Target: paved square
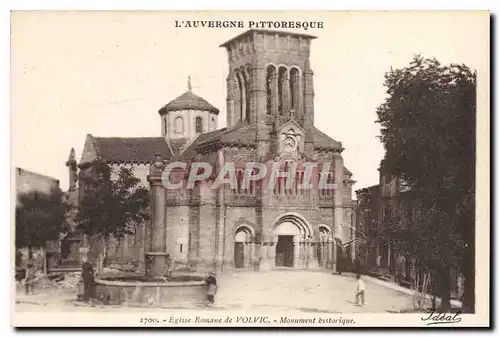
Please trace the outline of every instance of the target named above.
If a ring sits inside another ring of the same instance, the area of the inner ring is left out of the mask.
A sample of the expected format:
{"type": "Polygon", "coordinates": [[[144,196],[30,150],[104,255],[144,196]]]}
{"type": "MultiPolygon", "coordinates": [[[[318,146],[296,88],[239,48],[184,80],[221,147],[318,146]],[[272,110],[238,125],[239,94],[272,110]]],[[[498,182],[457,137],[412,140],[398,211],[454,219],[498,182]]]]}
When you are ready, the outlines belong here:
{"type": "Polygon", "coordinates": [[[384,312],[411,308],[411,297],[407,295],[375,283],[365,280],[365,307],[355,306],[355,296],[356,282],[353,275],[333,275],[327,272],[322,272],[290,270],[274,270],[267,272],[240,272],[222,275],[217,279],[220,287],[217,297],[216,306],[254,309],[258,308],[263,310],[268,309],[274,311],[278,309],[311,312],[347,313],[370,312],[384,312]]]}
{"type": "MultiPolygon", "coordinates": [[[[373,282],[369,278],[365,278],[366,296],[366,302],[364,307],[356,306],[354,294],[356,287],[356,282],[353,275],[333,275],[325,271],[303,271],[302,270],[274,270],[266,272],[258,272],[246,271],[221,274],[218,278],[219,289],[216,298],[216,304],[209,310],[218,311],[235,311],[284,312],[352,313],[375,312],[384,313],[389,311],[394,312],[410,308],[412,303],[410,296],[373,282]]],[[[116,307],[106,306],[88,306],[75,301],[76,295],[76,290],[70,289],[59,290],[55,289],[40,289],[36,295],[25,296],[19,288],[16,310],[20,311],[128,311],[132,312],[152,310],[147,308],[116,307]]],[[[176,306],[171,308],[177,310],[193,310],[192,306],[181,307],[176,306]]]]}

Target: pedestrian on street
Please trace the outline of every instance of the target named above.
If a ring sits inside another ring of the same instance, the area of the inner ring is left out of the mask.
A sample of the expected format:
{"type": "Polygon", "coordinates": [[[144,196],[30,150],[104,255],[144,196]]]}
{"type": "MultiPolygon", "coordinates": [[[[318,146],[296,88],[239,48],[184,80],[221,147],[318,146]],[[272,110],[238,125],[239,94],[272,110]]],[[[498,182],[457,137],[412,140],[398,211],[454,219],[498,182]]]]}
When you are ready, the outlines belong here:
{"type": "Polygon", "coordinates": [[[404,280],[405,275],[405,266],[404,257],[400,255],[396,258],[395,262],[396,268],[395,282],[399,284],[400,283],[404,280]]]}
{"type": "Polygon", "coordinates": [[[35,282],[36,276],[36,269],[34,264],[31,260],[29,261],[28,261],[24,280],[25,290],[25,294],[28,295],[30,294],[34,295],[35,282]]]}
{"type": "Polygon", "coordinates": [[[83,299],[85,302],[89,302],[90,298],[93,297],[94,281],[94,273],[92,265],[85,256],[84,258],[83,256],[82,263],[82,269],[83,289],[83,299]]]}
{"type": "Polygon", "coordinates": [[[364,306],[365,300],[365,287],[364,282],[359,274],[357,274],[356,277],[357,281],[356,296],[356,305],[359,305],[364,306]],[[361,305],[360,303],[361,301],[361,305]]]}
{"type": "Polygon", "coordinates": [[[205,282],[208,286],[207,295],[207,299],[208,305],[213,305],[215,300],[215,296],[217,292],[217,287],[218,289],[216,278],[214,273],[210,272],[208,277],[205,280],[205,282]]]}

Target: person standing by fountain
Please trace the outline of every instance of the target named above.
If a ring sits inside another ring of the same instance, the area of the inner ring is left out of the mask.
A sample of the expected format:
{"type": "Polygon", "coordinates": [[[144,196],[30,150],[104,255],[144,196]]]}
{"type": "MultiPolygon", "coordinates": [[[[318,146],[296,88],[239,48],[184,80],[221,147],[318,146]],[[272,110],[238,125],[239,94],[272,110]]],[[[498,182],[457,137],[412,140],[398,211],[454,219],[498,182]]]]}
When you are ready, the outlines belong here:
{"type": "Polygon", "coordinates": [[[207,299],[208,305],[213,305],[215,300],[215,296],[217,291],[217,283],[215,275],[213,272],[210,272],[208,277],[205,280],[205,282],[208,286],[207,295],[207,299]]]}
{"type": "Polygon", "coordinates": [[[82,276],[84,289],[83,290],[83,300],[87,303],[92,296],[93,298],[94,280],[94,273],[92,265],[88,260],[87,257],[83,257],[82,260],[82,276]]]}
{"type": "Polygon", "coordinates": [[[24,281],[25,287],[25,294],[28,295],[31,293],[32,295],[34,294],[34,290],[35,284],[34,284],[36,277],[36,268],[32,260],[29,260],[27,264],[26,273],[24,281]]]}

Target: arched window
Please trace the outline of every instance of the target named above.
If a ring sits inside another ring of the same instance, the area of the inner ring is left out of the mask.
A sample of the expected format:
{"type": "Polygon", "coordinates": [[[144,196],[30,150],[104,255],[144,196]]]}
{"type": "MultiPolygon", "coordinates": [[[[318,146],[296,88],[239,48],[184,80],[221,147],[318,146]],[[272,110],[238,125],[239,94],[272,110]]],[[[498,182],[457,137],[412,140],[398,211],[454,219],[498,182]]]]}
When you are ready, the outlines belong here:
{"type": "Polygon", "coordinates": [[[234,236],[234,268],[247,268],[251,266],[253,261],[251,261],[252,256],[251,252],[252,252],[250,243],[254,241],[254,235],[252,229],[251,229],[245,225],[239,227],[236,232],[234,236]]]}
{"type": "Polygon", "coordinates": [[[319,184],[320,181],[323,182],[323,179],[328,179],[328,175],[323,172],[320,172],[318,175],[318,187],[321,191],[320,190],[321,196],[325,196],[326,192],[325,187],[320,185],[319,184]],[[324,178],[325,177],[327,178],[324,178]]]}
{"type": "Polygon", "coordinates": [[[175,120],[174,127],[175,133],[178,134],[183,134],[184,132],[184,123],[182,117],[177,117],[175,120]]]}
{"type": "Polygon", "coordinates": [[[198,133],[203,133],[203,121],[201,117],[196,117],[195,124],[195,132],[198,133]]]}
{"type": "MultiPolygon", "coordinates": [[[[251,180],[249,182],[249,192],[252,196],[254,193],[254,182],[255,181],[251,180]]],[[[249,173],[251,176],[256,175],[256,168],[253,168],[249,173]]]]}
{"type": "MultiPolygon", "coordinates": [[[[330,173],[330,174],[329,178],[330,176],[329,182],[330,184],[334,184],[335,179],[333,173],[330,173]]],[[[334,194],[334,190],[335,189],[331,188],[329,190],[329,195],[333,195],[334,194]]]]}
{"type": "Polygon", "coordinates": [[[214,131],[216,128],[215,119],[213,116],[211,119],[211,131],[214,131]]]}
{"type": "Polygon", "coordinates": [[[242,119],[246,121],[250,121],[250,94],[249,73],[246,71],[244,71],[243,74],[244,85],[245,91],[244,114],[243,116],[242,114],[242,119]]]}
{"type": "Polygon", "coordinates": [[[242,193],[244,192],[243,187],[243,172],[242,170],[238,170],[237,175],[237,181],[238,189],[238,193],[242,193]]]}
{"type": "Polygon", "coordinates": [[[242,73],[238,72],[237,75],[238,86],[239,92],[238,90],[239,97],[238,95],[239,100],[240,116],[239,121],[243,120],[245,113],[245,89],[243,77],[242,73]]]}
{"type": "Polygon", "coordinates": [[[319,230],[320,234],[325,235],[331,234],[330,233],[330,229],[326,225],[320,224],[319,226],[319,230]]]}
{"type": "Polygon", "coordinates": [[[295,174],[294,191],[295,195],[296,194],[298,193],[298,187],[300,184],[300,182],[301,172],[297,170],[295,174]]]}
{"type": "Polygon", "coordinates": [[[279,69],[278,78],[278,110],[280,115],[281,115],[285,112],[286,106],[286,93],[288,89],[286,85],[286,80],[287,72],[286,68],[282,67],[279,69]]]}
{"type": "Polygon", "coordinates": [[[299,89],[299,72],[297,68],[292,68],[290,71],[290,77],[289,88],[291,109],[296,110],[298,109],[299,89]]]}
{"type": "Polygon", "coordinates": [[[273,107],[275,98],[276,74],[276,69],[274,66],[270,65],[267,67],[266,82],[266,86],[267,108],[267,114],[270,115],[273,113],[273,107]]]}

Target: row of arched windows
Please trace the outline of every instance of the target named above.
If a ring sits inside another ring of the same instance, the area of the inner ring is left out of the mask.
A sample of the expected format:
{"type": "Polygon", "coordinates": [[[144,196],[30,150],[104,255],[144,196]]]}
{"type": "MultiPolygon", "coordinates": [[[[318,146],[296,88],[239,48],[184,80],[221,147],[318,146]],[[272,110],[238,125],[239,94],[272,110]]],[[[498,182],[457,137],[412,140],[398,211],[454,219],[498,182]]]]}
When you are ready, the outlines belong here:
{"type": "Polygon", "coordinates": [[[282,115],[290,114],[290,110],[294,111],[298,111],[300,106],[301,87],[300,82],[300,72],[298,68],[294,67],[288,68],[282,65],[278,68],[273,65],[267,66],[266,79],[267,115],[273,115],[277,114],[282,115]]]}
{"type": "MultiPolygon", "coordinates": [[[[266,85],[267,115],[289,115],[295,112],[300,112],[301,84],[301,74],[299,68],[292,67],[268,65],[266,69],[266,85]]],[[[235,70],[234,75],[236,91],[235,96],[235,116],[237,120],[246,121],[250,121],[250,97],[251,93],[250,82],[250,69],[242,67],[235,70]]]]}
{"type": "MultiPolygon", "coordinates": [[[[174,123],[174,133],[177,134],[183,134],[184,132],[184,128],[185,126],[183,117],[180,116],[175,118],[174,123]]],[[[204,132],[203,127],[203,118],[199,116],[195,118],[195,133],[202,133],[204,132]]],[[[215,119],[213,116],[211,119],[211,131],[215,130],[215,119]]],[[[164,119],[164,129],[167,130],[167,121],[168,120],[164,119]]]]}
{"type": "MultiPolygon", "coordinates": [[[[273,193],[276,195],[303,195],[311,192],[307,189],[298,188],[304,184],[305,172],[300,170],[296,170],[294,179],[292,179],[291,186],[286,185],[289,178],[285,177],[277,177],[276,180],[273,193]]],[[[237,170],[236,177],[236,185],[233,192],[239,194],[247,194],[254,195],[256,187],[254,181],[249,181],[249,186],[244,186],[244,170],[237,170]]],[[[334,189],[330,188],[318,186],[320,197],[330,197],[334,195],[334,189]]],[[[333,177],[333,173],[328,173],[326,176],[325,183],[329,184],[333,184],[334,180],[333,177]]],[[[285,163],[285,172],[288,172],[288,163],[285,163]]],[[[318,183],[321,178],[321,174],[318,174],[318,183]]]]}

